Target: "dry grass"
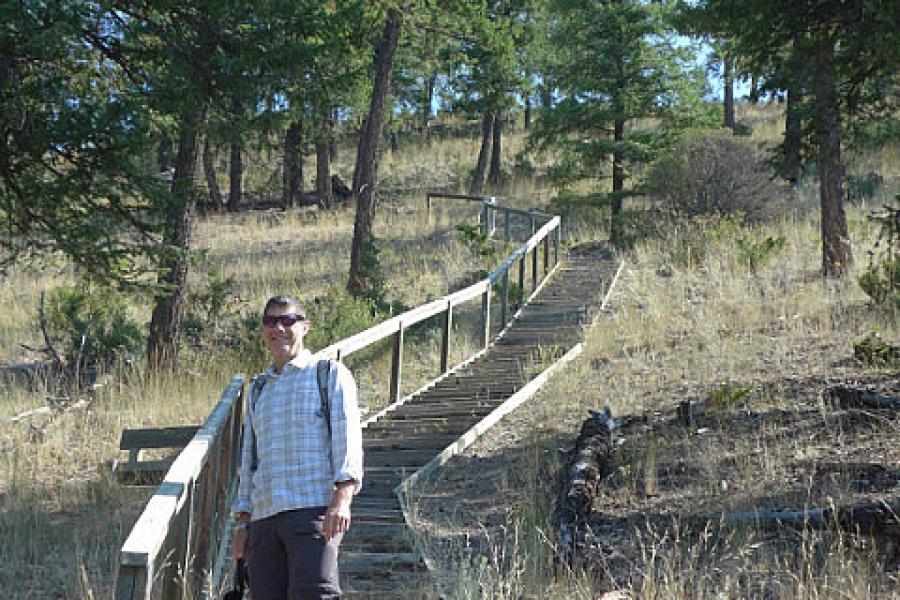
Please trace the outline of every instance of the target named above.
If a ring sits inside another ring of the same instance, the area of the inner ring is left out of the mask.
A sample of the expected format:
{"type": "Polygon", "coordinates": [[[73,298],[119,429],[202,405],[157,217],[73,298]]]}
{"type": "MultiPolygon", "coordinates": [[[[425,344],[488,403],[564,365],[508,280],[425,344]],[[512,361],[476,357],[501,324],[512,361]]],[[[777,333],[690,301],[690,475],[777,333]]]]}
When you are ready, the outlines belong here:
{"type": "MultiPolygon", "coordinates": [[[[618,413],[660,409],[688,390],[701,391],[722,381],[755,383],[766,378],[823,375],[837,358],[846,356],[848,340],[875,326],[896,340],[898,327],[865,311],[861,294],[851,285],[843,291],[824,289],[817,278],[819,243],[814,222],[802,216],[747,235],[785,235],[790,246],[757,275],[750,274],[725,241],[701,268],[685,268],[669,260],[669,247],[663,244],[642,245],[633,257],[616,311],[590,334],[585,358],[572,367],[572,376],[554,381],[532,409],[513,416],[491,439],[441,474],[437,488],[423,494],[419,512],[431,528],[438,562],[449,572],[464,574],[451,580],[454,598],[591,597],[594,575],[554,570],[547,495],[557,464],[556,446],[567,443],[585,408],[610,403],[618,413]],[[436,518],[431,509],[438,502],[448,508],[443,518],[436,518]],[[671,278],[655,274],[665,262],[671,269],[671,278]],[[479,478],[465,467],[478,467],[479,478]]],[[[116,455],[121,428],[201,422],[233,372],[249,369],[243,356],[225,356],[216,362],[192,360],[179,378],[145,378],[139,371],[120,375],[95,392],[91,407],[12,423],[10,416],[46,403],[50,391],[0,383],[0,589],[13,598],[110,598],[118,547],[151,490],[120,488],[97,466],[116,455]]],[[[444,293],[479,264],[458,241],[452,225],[475,217],[474,206],[445,202],[427,219],[422,194],[405,188],[458,183],[475,162],[475,138],[407,148],[382,160],[381,173],[394,190],[384,195],[375,220],[390,297],[411,306],[444,293]]],[[[252,315],[272,292],[293,293],[308,301],[345,282],[353,213],[343,208],[331,213],[248,214],[211,217],[198,225],[195,242],[209,254],[192,276],[193,287],[203,284],[202,269],[216,262],[235,282],[236,309],[252,315]]],[[[19,344],[40,345],[34,314],[40,291],[75,281],[64,264],[52,268],[12,271],[0,289],[0,363],[33,359],[19,344]]],[[[632,557],[631,582],[637,590],[674,590],[685,585],[684,572],[676,567],[678,554],[647,531],[645,548],[658,550],[651,558],[632,557]]],[[[436,374],[437,339],[426,330],[408,340],[405,391],[436,374]]],[[[376,357],[356,373],[365,397],[384,396],[387,357],[376,357]]],[[[513,181],[505,203],[529,209],[547,198],[548,192],[531,182],[513,181]]],[[[870,563],[851,563],[836,555],[836,567],[848,567],[848,587],[861,593],[870,563]]],[[[464,312],[454,357],[459,360],[473,347],[464,312]]],[[[868,232],[859,214],[854,214],[853,239],[858,253],[868,232]]],[[[591,239],[597,229],[590,225],[571,230],[574,239],[591,239]]],[[[504,146],[508,165],[521,142],[513,135],[504,146]]],[[[346,175],[352,153],[342,149],[338,169],[346,175]]],[[[148,306],[135,303],[134,314],[144,323],[149,317],[148,306]]],[[[817,578],[798,577],[796,586],[819,586],[817,578]]],[[[772,568],[786,563],[773,552],[772,568]]],[[[896,166],[896,158],[871,157],[896,166]]],[[[745,464],[745,476],[756,472],[745,464]]]]}
{"type": "MultiPolygon", "coordinates": [[[[815,215],[791,217],[755,230],[727,229],[713,236],[702,263],[680,264],[677,240],[653,241],[636,247],[614,297],[613,309],[588,333],[584,352],[563,377],[556,377],[528,408],[512,416],[420,489],[416,509],[420,537],[446,579],[449,598],[593,598],[602,590],[627,590],[634,598],[900,598],[896,559],[891,548],[874,549],[863,539],[826,533],[770,533],[744,528],[687,526],[693,516],[753,508],[828,506],[898,491],[898,482],[860,489],[858,472],[835,474],[813,464],[861,462],[895,467],[900,462],[899,421],[835,416],[820,403],[819,394],[829,382],[860,381],[898,392],[896,372],[871,371],[851,360],[853,342],[872,329],[898,344],[900,328],[893,317],[872,309],[851,277],[844,286],[825,285],[819,276],[820,246],[815,215]],[[595,507],[595,547],[583,571],[554,566],[554,525],[549,508],[560,462],[557,448],[568,447],[587,409],[599,409],[608,404],[617,415],[646,415],[649,424],[627,429],[616,458],[620,469],[595,507]],[[736,237],[759,239],[784,235],[788,245],[754,273],[738,251],[736,237]],[[708,405],[691,434],[675,423],[675,406],[685,398],[708,405]]],[[[853,244],[859,253],[873,235],[860,212],[853,212],[853,244]]]]}

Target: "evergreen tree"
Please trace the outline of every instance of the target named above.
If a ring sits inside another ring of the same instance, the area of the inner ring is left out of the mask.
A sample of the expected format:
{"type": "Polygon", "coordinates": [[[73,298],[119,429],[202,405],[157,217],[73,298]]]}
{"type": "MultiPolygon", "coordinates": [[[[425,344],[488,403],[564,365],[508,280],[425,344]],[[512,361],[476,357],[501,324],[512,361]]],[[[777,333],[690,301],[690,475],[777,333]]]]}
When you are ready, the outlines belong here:
{"type": "MultiPolygon", "coordinates": [[[[548,10],[556,17],[550,40],[556,59],[552,67],[551,78],[563,99],[542,114],[531,138],[533,144],[558,149],[562,158],[553,170],[553,177],[564,184],[586,179],[597,181],[611,178],[611,193],[593,194],[581,200],[611,207],[611,240],[619,244],[623,238],[622,213],[623,199],[638,192],[634,186],[626,187],[633,165],[649,161],[670,128],[691,125],[691,116],[677,110],[686,105],[698,106],[700,78],[690,66],[686,49],[674,47],[664,28],[663,7],[642,2],[619,0],[553,0],[548,10]],[[662,127],[639,125],[637,119],[662,118],[662,127]]],[[[701,110],[696,112],[697,124],[704,122],[701,110]]]]}

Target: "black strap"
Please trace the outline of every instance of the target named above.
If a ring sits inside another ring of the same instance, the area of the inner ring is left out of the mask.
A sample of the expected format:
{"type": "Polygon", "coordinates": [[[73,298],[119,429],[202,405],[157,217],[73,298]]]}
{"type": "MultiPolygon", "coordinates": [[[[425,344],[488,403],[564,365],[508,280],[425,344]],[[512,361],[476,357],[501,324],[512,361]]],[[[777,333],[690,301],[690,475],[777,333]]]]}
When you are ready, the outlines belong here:
{"type": "MultiPolygon", "coordinates": [[[[332,436],[331,409],[328,391],[328,381],[330,374],[331,362],[328,358],[318,361],[317,368],[317,383],[320,399],[320,408],[316,415],[324,419],[330,440],[332,436]]],[[[255,413],[258,399],[267,380],[266,375],[259,375],[252,380],[250,392],[251,411],[255,413]]],[[[258,455],[256,431],[251,418],[248,419],[252,437],[251,452],[251,462],[250,469],[254,473],[258,467],[258,455]]]]}

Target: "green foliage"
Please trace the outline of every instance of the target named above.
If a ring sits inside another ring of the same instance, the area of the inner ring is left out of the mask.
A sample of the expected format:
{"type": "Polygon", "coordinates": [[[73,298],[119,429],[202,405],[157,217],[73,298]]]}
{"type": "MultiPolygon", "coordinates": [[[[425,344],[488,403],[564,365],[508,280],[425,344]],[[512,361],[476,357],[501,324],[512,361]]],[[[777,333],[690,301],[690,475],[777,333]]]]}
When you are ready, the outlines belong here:
{"type": "Polygon", "coordinates": [[[707,405],[711,408],[726,410],[737,408],[744,404],[751,393],[756,390],[754,386],[740,386],[728,383],[723,383],[709,392],[707,398],[707,405]]]}
{"type": "Polygon", "coordinates": [[[854,357],[862,363],[872,367],[893,369],[900,368],[900,347],[895,346],[888,343],[882,339],[879,333],[875,332],[871,332],[864,338],[854,344],[854,357]]]}
{"type": "Polygon", "coordinates": [[[310,322],[310,330],[306,338],[306,345],[312,349],[320,349],[375,325],[382,320],[377,305],[372,299],[353,296],[345,288],[336,286],[329,289],[324,296],[317,298],[306,306],[308,318],[310,322]]]}
{"type": "Polygon", "coordinates": [[[464,244],[475,254],[486,261],[492,261],[496,256],[497,250],[490,237],[486,232],[482,232],[480,226],[476,224],[459,223],[454,227],[459,233],[459,239],[464,244]]]}
{"type": "Polygon", "coordinates": [[[144,342],[143,334],[134,320],[130,318],[128,304],[122,295],[109,288],[79,289],[62,287],[54,289],[47,297],[44,314],[48,336],[58,351],[72,373],[80,373],[89,368],[102,368],[111,366],[118,361],[135,355],[144,342]]]}
{"type": "Polygon", "coordinates": [[[773,175],[762,153],[748,143],[723,132],[695,131],[684,136],[651,166],[646,181],[646,192],[663,203],[664,207],[676,218],[691,218],[701,215],[727,214],[741,212],[751,222],[761,221],[775,214],[786,202],[787,190],[773,181],[773,175]]]}
{"type": "Polygon", "coordinates": [[[785,237],[779,236],[777,237],[766,237],[764,240],[758,241],[741,237],[736,240],[739,260],[748,266],[752,273],[756,274],[760,268],[766,264],[770,258],[778,253],[784,248],[786,241],[785,237]]]}
{"type": "Polygon", "coordinates": [[[238,300],[234,294],[235,282],[233,277],[223,277],[219,265],[214,264],[208,268],[205,285],[199,290],[189,292],[187,298],[187,307],[182,326],[182,335],[197,349],[215,347],[221,343],[226,331],[234,327],[237,314],[238,300]]]}
{"type": "Polygon", "coordinates": [[[879,235],[873,247],[869,252],[869,264],[858,280],[859,285],[875,304],[894,310],[900,310],[900,206],[886,205],[879,211],[869,215],[869,219],[880,226],[879,235]]]}

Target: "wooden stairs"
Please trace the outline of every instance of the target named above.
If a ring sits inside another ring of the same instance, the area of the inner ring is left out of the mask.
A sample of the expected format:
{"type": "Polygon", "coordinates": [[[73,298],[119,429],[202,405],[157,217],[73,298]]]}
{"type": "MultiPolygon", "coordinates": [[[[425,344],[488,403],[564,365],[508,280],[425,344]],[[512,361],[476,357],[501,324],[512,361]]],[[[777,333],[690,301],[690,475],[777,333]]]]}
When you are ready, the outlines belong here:
{"type": "Polygon", "coordinates": [[[617,270],[611,255],[597,246],[575,247],[531,302],[522,308],[518,317],[500,338],[472,362],[453,372],[366,425],[364,430],[365,470],[363,489],[353,502],[353,522],[343,541],[340,557],[343,590],[345,598],[438,598],[439,594],[422,558],[418,554],[395,489],[406,478],[420,469],[493,411],[530,380],[581,340],[584,327],[593,319],[617,270]]]}

